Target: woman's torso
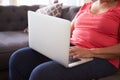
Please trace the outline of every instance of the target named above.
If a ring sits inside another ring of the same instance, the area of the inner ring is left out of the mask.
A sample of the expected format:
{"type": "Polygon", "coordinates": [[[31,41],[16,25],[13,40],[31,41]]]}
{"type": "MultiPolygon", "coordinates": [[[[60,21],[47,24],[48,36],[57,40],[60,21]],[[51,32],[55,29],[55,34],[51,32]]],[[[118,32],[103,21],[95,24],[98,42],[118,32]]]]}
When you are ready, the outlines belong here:
{"type": "MultiPolygon", "coordinates": [[[[76,20],[74,26],[75,27],[73,33],[71,40],[71,43],[78,46],[82,47],[91,48],[99,48],[104,47],[111,46],[118,43],[118,29],[120,25],[120,0],[117,5],[113,8],[108,9],[106,12],[98,14],[92,14],[90,11],[90,10],[92,3],[88,3],[83,6],[79,11],[76,16],[76,20]]],[[[119,60],[117,59],[112,59],[108,61],[112,62],[111,63],[117,67],[118,67],[119,60]]]]}

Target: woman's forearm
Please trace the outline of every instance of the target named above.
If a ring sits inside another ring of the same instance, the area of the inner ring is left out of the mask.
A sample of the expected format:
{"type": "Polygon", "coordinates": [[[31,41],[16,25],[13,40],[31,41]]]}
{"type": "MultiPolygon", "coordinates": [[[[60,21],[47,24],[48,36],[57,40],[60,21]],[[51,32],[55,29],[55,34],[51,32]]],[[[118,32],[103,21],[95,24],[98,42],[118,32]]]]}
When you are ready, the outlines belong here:
{"type": "Polygon", "coordinates": [[[92,53],[93,57],[106,58],[111,58],[120,57],[120,42],[119,44],[108,47],[101,48],[97,48],[91,49],[91,50],[93,54],[92,53]]]}

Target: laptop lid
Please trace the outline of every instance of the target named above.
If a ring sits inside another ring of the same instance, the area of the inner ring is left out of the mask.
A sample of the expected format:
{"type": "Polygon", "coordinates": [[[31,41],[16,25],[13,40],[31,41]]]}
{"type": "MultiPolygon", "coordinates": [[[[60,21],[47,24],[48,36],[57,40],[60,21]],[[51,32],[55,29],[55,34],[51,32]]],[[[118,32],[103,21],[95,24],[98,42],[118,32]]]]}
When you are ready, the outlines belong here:
{"type": "Polygon", "coordinates": [[[54,60],[67,67],[68,67],[69,61],[69,54],[70,38],[70,26],[71,22],[67,20],[60,18],[55,17],[42,14],[31,11],[28,11],[28,22],[29,38],[29,46],[42,54],[54,60]]]}

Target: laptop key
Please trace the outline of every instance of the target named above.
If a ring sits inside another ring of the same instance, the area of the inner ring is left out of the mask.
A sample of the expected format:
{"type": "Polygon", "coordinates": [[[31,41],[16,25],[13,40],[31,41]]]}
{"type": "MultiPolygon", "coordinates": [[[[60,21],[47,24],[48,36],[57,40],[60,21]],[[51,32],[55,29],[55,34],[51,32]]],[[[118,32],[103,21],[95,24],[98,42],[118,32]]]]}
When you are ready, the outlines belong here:
{"type": "Polygon", "coordinates": [[[82,60],[78,58],[73,58],[71,55],[69,58],[69,63],[73,63],[74,62],[82,60]]]}

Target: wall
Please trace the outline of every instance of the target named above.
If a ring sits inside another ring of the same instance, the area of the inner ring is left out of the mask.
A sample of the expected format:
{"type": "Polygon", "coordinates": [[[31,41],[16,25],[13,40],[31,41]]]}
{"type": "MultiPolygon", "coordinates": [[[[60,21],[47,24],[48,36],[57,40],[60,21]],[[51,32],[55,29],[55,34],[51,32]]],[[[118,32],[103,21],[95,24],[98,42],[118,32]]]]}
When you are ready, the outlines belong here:
{"type": "Polygon", "coordinates": [[[90,2],[92,0],[84,0],[84,2],[90,2]]]}

